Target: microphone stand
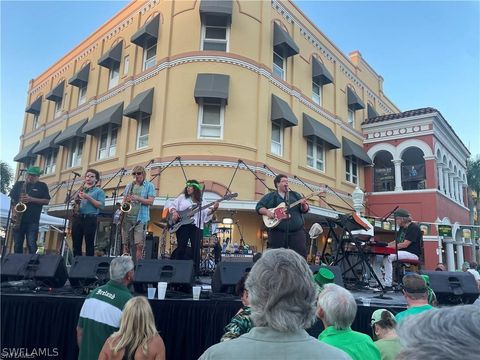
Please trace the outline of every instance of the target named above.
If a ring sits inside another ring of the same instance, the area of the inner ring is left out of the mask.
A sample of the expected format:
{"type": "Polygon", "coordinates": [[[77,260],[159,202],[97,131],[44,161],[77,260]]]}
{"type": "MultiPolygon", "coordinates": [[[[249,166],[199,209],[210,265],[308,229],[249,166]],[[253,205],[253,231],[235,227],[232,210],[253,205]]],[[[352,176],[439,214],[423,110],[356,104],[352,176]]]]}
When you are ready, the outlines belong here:
{"type": "MultiPolygon", "coordinates": [[[[5,238],[2,242],[2,259],[4,259],[8,245],[8,240],[10,235],[11,227],[11,223],[12,207],[14,207],[13,201],[11,199],[7,217],[6,226],[6,231],[5,238]]],[[[19,181],[22,174],[27,170],[25,169],[19,169],[18,175],[16,180],[15,183],[16,185],[19,181]]],[[[11,245],[13,242],[12,240],[11,245]]]]}
{"type": "MultiPolygon", "coordinates": [[[[151,177],[149,181],[151,182],[156,178],[161,175],[162,172],[171,166],[174,162],[178,160],[181,166],[181,158],[182,157],[178,156],[171,161],[156,174],[151,177]]],[[[182,170],[184,174],[185,180],[188,180],[186,176],[182,166],[182,170]]],[[[152,161],[153,163],[153,160],[152,161]]]]}
{"type": "Polygon", "coordinates": [[[239,159],[238,162],[243,164],[255,177],[258,180],[263,184],[265,188],[267,188],[271,193],[271,191],[275,191],[277,189],[273,189],[267,186],[265,182],[261,179],[258,176],[254,171],[250,169],[250,168],[243,160],[239,159]]]}
{"type": "MultiPolygon", "coordinates": [[[[71,195],[72,191],[75,181],[78,176],[75,172],[74,177],[67,192],[66,197],[66,210],[63,227],[64,231],[63,232],[63,236],[61,244],[61,256],[64,257],[66,241],[67,233],[67,222],[69,221],[70,213],[70,207],[71,195]]],[[[69,223],[71,227],[73,224],[69,223]]],[[[70,219],[70,222],[73,220],[74,219],[70,219]]],[[[67,264],[68,262],[68,258],[66,262],[67,264]]]]}
{"type": "Polygon", "coordinates": [[[116,202],[118,194],[118,190],[124,176],[127,170],[122,168],[101,188],[103,188],[115,177],[120,173],[120,176],[117,184],[113,191],[113,211],[111,217],[111,224],[109,238],[109,244],[110,254],[112,257],[112,240],[114,240],[113,252],[113,256],[117,256],[117,250],[116,248],[117,244],[117,240],[118,230],[122,230],[117,228],[121,225],[119,224],[114,224],[115,215],[117,210],[116,206],[116,202]],[[114,232],[114,225],[115,225],[115,235],[114,232]]]}
{"type": "Polygon", "coordinates": [[[263,164],[263,168],[264,168],[270,171],[271,174],[275,177],[278,175],[270,169],[266,164],[263,164]]]}
{"type": "Polygon", "coordinates": [[[51,198],[54,198],[57,193],[63,184],[65,184],[65,182],[63,181],[53,187],[50,191],[54,191],[53,194],[50,195],[51,198]]]}

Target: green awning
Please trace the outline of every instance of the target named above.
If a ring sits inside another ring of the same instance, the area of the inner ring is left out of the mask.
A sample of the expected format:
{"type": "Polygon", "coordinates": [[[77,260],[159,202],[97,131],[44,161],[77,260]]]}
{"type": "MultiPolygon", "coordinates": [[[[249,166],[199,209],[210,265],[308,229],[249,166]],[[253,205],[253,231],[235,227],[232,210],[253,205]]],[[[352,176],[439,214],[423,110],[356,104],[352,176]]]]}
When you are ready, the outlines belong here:
{"type": "Polygon", "coordinates": [[[130,41],[140,47],[145,48],[149,48],[157,42],[159,30],[159,16],[158,14],[146,23],[131,37],[130,41]]]}
{"type": "Polygon", "coordinates": [[[298,126],[298,120],[291,109],[287,102],[276,96],[272,94],[271,105],[271,122],[278,122],[282,124],[286,127],[294,126],[298,126]]]}
{"type": "Polygon", "coordinates": [[[322,63],[318,60],[314,58],[312,58],[312,79],[316,84],[321,85],[325,85],[331,83],[333,83],[333,77],[327,69],[323,63],[322,63]]]}
{"type": "Polygon", "coordinates": [[[372,164],[372,161],[368,155],[361,146],[348,139],[344,137],[342,138],[342,142],[343,156],[346,157],[351,156],[355,157],[359,160],[369,165],[372,164]]]}
{"type": "Polygon", "coordinates": [[[37,115],[40,114],[42,101],[42,96],[40,96],[30,105],[25,109],[25,112],[37,115]]]}
{"type": "Polygon", "coordinates": [[[109,124],[113,124],[117,126],[121,126],[123,115],[123,107],[124,103],[121,102],[95,114],[92,118],[83,128],[83,133],[92,135],[95,131],[97,129],[105,125],[109,124]]]}
{"type": "Polygon", "coordinates": [[[123,115],[132,118],[139,120],[142,115],[151,115],[152,111],[153,100],[154,88],[145,91],[138,94],[131,102],[126,108],[123,113],[123,115]]]}
{"type": "Polygon", "coordinates": [[[198,103],[200,99],[214,99],[217,101],[224,101],[226,105],[228,103],[229,85],[229,75],[219,74],[198,74],[197,77],[194,92],[194,96],[197,103],[198,103]]]}
{"type": "Polygon", "coordinates": [[[89,75],[90,69],[90,63],[86,65],[73,76],[68,82],[71,85],[77,87],[83,87],[88,84],[89,75]]]}
{"type": "Polygon", "coordinates": [[[89,119],[84,119],[82,120],[69,126],[56,138],[54,142],[56,145],[60,145],[64,146],[67,142],[74,138],[79,137],[85,137],[85,134],[83,132],[83,128],[87,122],[88,120],[89,119]]]}
{"type": "Polygon", "coordinates": [[[299,48],[292,38],[278,23],[274,23],[274,34],[273,45],[275,52],[279,53],[284,57],[289,57],[295,55],[299,53],[299,48]]]}
{"type": "Polygon", "coordinates": [[[332,148],[337,149],[341,147],[340,143],[331,129],[317,121],[315,119],[304,113],[303,114],[303,136],[306,137],[310,136],[314,136],[323,141],[332,148]]]}
{"type": "Polygon", "coordinates": [[[358,110],[366,108],[363,102],[354,91],[349,87],[347,87],[347,92],[348,106],[351,110],[355,111],[358,110]]]}
{"type": "Polygon", "coordinates": [[[45,137],[45,138],[40,141],[33,151],[34,154],[40,154],[54,148],[58,148],[58,145],[55,144],[55,140],[60,133],[60,131],[58,131],[54,133],[45,137]]]}
{"type": "Polygon", "coordinates": [[[34,149],[39,142],[37,141],[33,143],[26,146],[14,157],[14,161],[19,162],[26,162],[32,159],[36,159],[36,155],[33,152],[34,149]]]}
{"type": "Polygon", "coordinates": [[[233,7],[232,0],[201,0],[199,12],[201,17],[203,18],[206,16],[212,16],[220,18],[225,18],[227,25],[231,23],[233,7]]]}
{"type": "Polygon", "coordinates": [[[98,65],[110,69],[115,65],[116,65],[120,64],[121,60],[122,51],[123,45],[123,41],[121,41],[105,53],[98,61],[98,65]]]}
{"type": "Polygon", "coordinates": [[[46,99],[54,102],[58,102],[62,100],[63,96],[64,88],[65,81],[63,81],[57,85],[54,89],[46,95],[46,99]]]}

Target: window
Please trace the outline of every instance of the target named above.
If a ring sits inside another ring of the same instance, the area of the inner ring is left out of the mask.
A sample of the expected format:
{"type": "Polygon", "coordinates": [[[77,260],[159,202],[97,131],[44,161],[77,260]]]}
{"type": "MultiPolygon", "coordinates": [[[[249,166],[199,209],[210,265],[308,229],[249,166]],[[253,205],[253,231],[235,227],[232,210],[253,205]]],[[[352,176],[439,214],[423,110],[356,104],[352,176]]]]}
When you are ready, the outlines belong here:
{"type": "Polygon", "coordinates": [[[358,182],[358,172],[357,159],[354,157],[350,157],[350,156],[345,158],[346,178],[346,180],[352,183],[357,184],[358,182]]]}
{"type": "Polygon", "coordinates": [[[285,68],[286,64],[285,58],[279,54],[274,51],[273,52],[273,74],[283,80],[285,80],[285,76],[286,70],[285,68]]]}
{"type": "Polygon", "coordinates": [[[129,66],[129,57],[128,55],[124,57],[124,64],[123,75],[127,75],[128,74],[129,66]]]}
{"type": "Polygon", "coordinates": [[[87,84],[80,86],[79,88],[78,105],[78,106],[83,104],[86,102],[87,84]]]}
{"type": "Polygon", "coordinates": [[[150,116],[148,115],[139,120],[138,122],[137,131],[137,149],[143,148],[147,146],[148,146],[149,132],[150,120],[150,116]]]}
{"type": "Polygon", "coordinates": [[[114,87],[118,84],[119,78],[119,64],[115,64],[110,70],[109,75],[109,81],[108,88],[110,89],[114,87]]]}
{"type": "Polygon", "coordinates": [[[202,33],[201,50],[228,51],[229,27],[226,18],[210,16],[206,16],[203,24],[202,25],[202,33]]]}
{"type": "Polygon", "coordinates": [[[316,83],[312,81],[312,99],[316,104],[321,105],[322,105],[322,87],[316,83]]]}
{"type": "Polygon", "coordinates": [[[70,144],[68,151],[67,168],[79,166],[81,165],[82,152],[83,150],[84,139],[80,138],[74,138],[74,139],[70,144]]]}
{"type": "Polygon", "coordinates": [[[271,152],[276,155],[282,156],[283,150],[283,137],[284,129],[282,125],[275,122],[272,122],[271,141],[271,152]]]}
{"type": "Polygon", "coordinates": [[[156,51],[157,45],[155,44],[150,47],[144,49],[144,55],[143,70],[145,70],[155,65],[156,61],[156,51]]]}
{"type": "Polygon", "coordinates": [[[34,114],[33,117],[33,130],[37,129],[39,125],[39,114],[34,114]]]}
{"type": "Polygon", "coordinates": [[[325,156],[324,145],[323,141],[315,137],[311,137],[307,139],[307,165],[321,171],[324,171],[324,166],[325,156]]]}
{"type": "Polygon", "coordinates": [[[56,116],[60,115],[62,108],[62,99],[59,99],[61,100],[55,102],[55,108],[54,112],[55,116],[56,116]]]}
{"type": "Polygon", "coordinates": [[[117,135],[118,129],[111,124],[108,125],[104,125],[100,131],[100,136],[98,141],[98,145],[97,160],[99,160],[115,156],[116,150],[117,135]]]}
{"type": "Polygon", "coordinates": [[[51,174],[55,173],[56,163],[57,149],[52,149],[44,155],[45,159],[44,170],[44,174],[51,174]]]}
{"type": "Polygon", "coordinates": [[[224,113],[225,107],[223,104],[219,103],[210,102],[202,100],[199,104],[199,128],[198,130],[199,138],[203,138],[222,139],[223,135],[224,113]]]}
{"type": "Polygon", "coordinates": [[[355,111],[349,108],[348,111],[348,123],[353,126],[355,126],[355,111]]]}

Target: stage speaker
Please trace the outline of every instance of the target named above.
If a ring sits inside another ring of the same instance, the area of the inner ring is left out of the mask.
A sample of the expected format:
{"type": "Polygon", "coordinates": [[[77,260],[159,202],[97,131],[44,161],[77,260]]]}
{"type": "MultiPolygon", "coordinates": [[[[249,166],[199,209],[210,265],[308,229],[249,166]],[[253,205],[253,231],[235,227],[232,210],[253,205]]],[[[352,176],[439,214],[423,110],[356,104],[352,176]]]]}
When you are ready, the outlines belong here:
{"type": "Polygon", "coordinates": [[[146,236],[145,243],[145,259],[157,259],[158,257],[159,236],[153,236],[153,234],[149,234],[146,236]]]}
{"type": "Polygon", "coordinates": [[[111,257],[81,256],[75,257],[70,269],[69,276],[71,287],[82,287],[94,284],[99,286],[105,284],[110,279],[109,270],[110,262],[115,258],[111,257]]]}
{"type": "Polygon", "coordinates": [[[471,304],[479,297],[479,291],[474,276],[467,272],[430,271],[421,271],[421,273],[429,276],[430,286],[435,292],[439,304],[471,304]]]}
{"type": "Polygon", "coordinates": [[[146,293],[149,283],[156,287],[158,282],[168,282],[168,289],[191,292],[191,286],[194,280],[194,263],[190,260],[139,260],[136,267],[133,282],[135,291],[139,293],[146,293]]]}
{"type": "Polygon", "coordinates": [[[212,291],[215,293],[222,293],[235,294],[235,287],[238,282],[245,272],[249,272],[253,266],[253,262],[223,262],[218,263],[215,270],[212,281],[212,291]]]}
{"type": "Polygon", "coordinates": [[[338,266],[329,266],[321,265],[323,266],[317,265],[310,265],[310,268],[313,274],[317,273],[320,268],[326,268],[333,272],[334,276],[334,280],[335,284],[340,285],[338,286],[344,287],[344,284],[342,276],[342,269],[338,266]]]}
{"type": "Polygon", "coordinates": [[[32,279],[36,281],[41,282],[46,286],[55,287],[60,287],[64,286],[68,277],[67,271],[64,260],[60,255],[16,254],[7,254],[2,262],[1,281],[11,281],[32,279]]]}

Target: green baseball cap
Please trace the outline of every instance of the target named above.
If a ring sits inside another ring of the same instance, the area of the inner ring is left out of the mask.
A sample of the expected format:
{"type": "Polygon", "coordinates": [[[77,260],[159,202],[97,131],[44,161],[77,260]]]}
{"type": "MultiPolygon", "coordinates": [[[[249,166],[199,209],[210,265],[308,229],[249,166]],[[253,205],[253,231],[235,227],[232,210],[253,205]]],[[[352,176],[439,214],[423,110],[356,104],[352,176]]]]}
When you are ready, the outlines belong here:
{"type": "Polygon", "coordinates": [[[27,170],[27,174],[33,175],[36,176],[40,176],[43,172],[39,167],[35,166],[30,166],[27,170]]]}

